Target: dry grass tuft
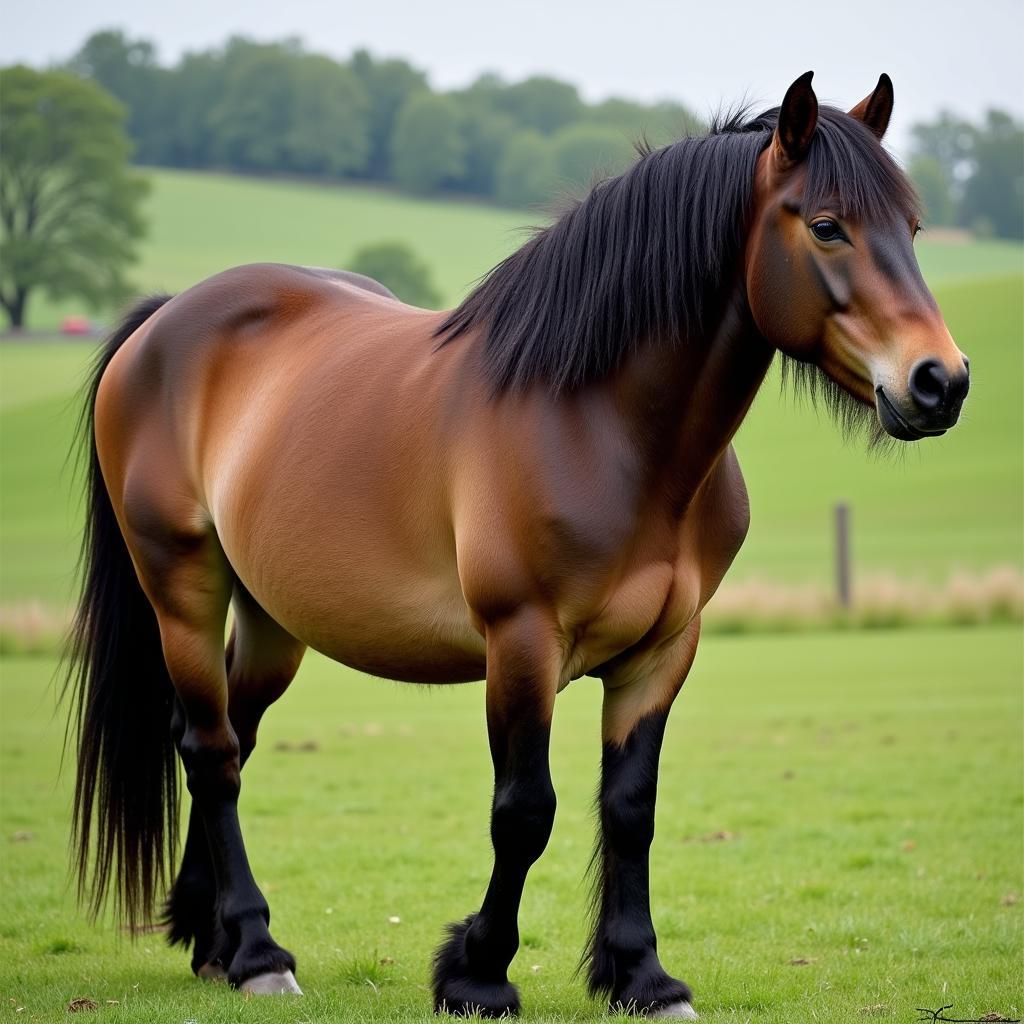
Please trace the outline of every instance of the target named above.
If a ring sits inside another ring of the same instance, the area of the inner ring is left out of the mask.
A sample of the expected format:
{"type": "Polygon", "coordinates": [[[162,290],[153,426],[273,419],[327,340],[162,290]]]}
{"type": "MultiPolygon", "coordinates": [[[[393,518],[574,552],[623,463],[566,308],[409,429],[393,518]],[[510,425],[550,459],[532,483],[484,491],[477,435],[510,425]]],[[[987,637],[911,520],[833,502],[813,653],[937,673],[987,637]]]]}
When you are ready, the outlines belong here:
{"type": "Polygon", "coordinates": [[[886,573],[866,576],[856,583],[851,609],[840,607],[834,593],[825,587],[813,584],[785,584],[759,579],[724,585],[703,614],[705,631],[720,633],[779,632],[827,628],[897,628],[928,625],[977,625],[997,623],[1021,623],[1024,619],[1024,576],[1014,567],[1001,566],[982,573],[956,572],[939,586],[886,573]]]}
{"type": "MultiPolygon", "coordinates": [[[[836,628],[899,628],[943,625],[966,626],[1024,622],[1024,575],[1012,566],[1001,566],[981,573],[955,572],[940,586],[889,574],[866,575],[857,581],[852,608],[842,609],[830,589],[813,583],[788,584],[755,578],[735,583],[725,582],[703,614],[704,632],[724,634],[786,632],[836,628]]],[[[0,606],[0,656],[50,656],[60,653],[70,621],[70,613],[61,613],[34,600],[24,603],[0,606]]],[[[371,723],[364,728],[367,735],[376,735],[381,729],[371,723]]]]}
{"type": "Polygon", "coordinates": [[[51,655],[61,650],[70,622],[70,614],[56,611],[37,601],[0,606],[0,656],[27,655],[51,655]]]}

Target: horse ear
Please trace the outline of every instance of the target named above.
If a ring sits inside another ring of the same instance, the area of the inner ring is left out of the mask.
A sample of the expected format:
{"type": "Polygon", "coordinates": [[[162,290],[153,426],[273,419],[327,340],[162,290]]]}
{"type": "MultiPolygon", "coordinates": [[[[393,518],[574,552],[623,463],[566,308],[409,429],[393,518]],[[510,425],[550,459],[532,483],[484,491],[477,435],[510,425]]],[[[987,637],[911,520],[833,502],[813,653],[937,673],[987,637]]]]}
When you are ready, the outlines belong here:
{"type": "Polygon", "coordinates": [[[788,89],[781,105],[772,143],[773,156],[777,167],[784,170],[800,162],[806,154],[817,125],[818,115],[818,103],[811,84],[813,72],[809,71],[798,78],[788,89]]]}
{"type": "Polygon", "coordinates": [[[849,111],[850,116],[862,121],[878,139],[882,139],[888,126],[893,108],[894,98],[892,82],[887,74],[882,73],[873,92],[849,111]]]}

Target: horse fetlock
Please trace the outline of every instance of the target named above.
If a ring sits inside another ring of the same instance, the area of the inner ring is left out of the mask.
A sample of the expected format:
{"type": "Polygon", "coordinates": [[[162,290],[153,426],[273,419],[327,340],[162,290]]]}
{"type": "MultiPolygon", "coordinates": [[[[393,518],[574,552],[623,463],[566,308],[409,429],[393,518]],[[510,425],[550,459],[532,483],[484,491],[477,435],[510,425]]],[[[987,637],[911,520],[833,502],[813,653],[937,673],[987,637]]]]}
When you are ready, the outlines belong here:
{"type": "Polygon", "coordinates": [[[266,900],[258,894],[250,898],[242,900],[235,900],[227,899],[222,902],[219,908],[220,919],[225,929],[236,934],[244,932],[247,924],[255,925],[259,931],[265,931],[270,922],[270,910],[266,900]]]}
{"type": "Polygon", "coordinates": [[[652,1017],[678,1017],[682,1019],[696,1019],[688,1016],[679,1004],[684,1004],[692,1010],[692,991],[686,983],[667,975],[653,952],[632,970],[616,970],[616,986],[611,995],[609,1005],[612,1012],[623,1012],[630,1015],[652,1017]]]}
{"type": "MultiPolygon", "coordinates": [[[[264,934],[248,938],[243,938],[228,967],[228,980],[231,986],[259,994],[271,994],[276,983],[274,976],[290,975],[293,985],[296,962],[292,954],[274,942],[264,928],[264,934]],[[247,987],[247,981],[255,984],[254,979],[272,976],[263,980],[271,987],[255,989],[251,984],[247,987]]],[[[294,990],[286,987],[281,991],[299,991],[296,984],[294,990]]]]}
{"type": "Polygon", "coordinates": [[[520,1011],[520,1002],[517,988],[509,981],[486,982],[471,978],[456,978],[447,980],[434,994],[434,1012],[459,1017],[477,1016],[490,1019],[517,1016],[520,1011]]]}
{"type": "Polygon", "coordinates": [[[477,1015],[490,1018],[518,1015],[520,1007],[518,990],[507,978],[506,969],[511,957],[506,958],[496,955],[490,937],[477,936],[472,932],[479,915],[474,914],[448,927],[448,936],[435,955],[433,975],[434,1012],[460,1016],[477,1015]]]}

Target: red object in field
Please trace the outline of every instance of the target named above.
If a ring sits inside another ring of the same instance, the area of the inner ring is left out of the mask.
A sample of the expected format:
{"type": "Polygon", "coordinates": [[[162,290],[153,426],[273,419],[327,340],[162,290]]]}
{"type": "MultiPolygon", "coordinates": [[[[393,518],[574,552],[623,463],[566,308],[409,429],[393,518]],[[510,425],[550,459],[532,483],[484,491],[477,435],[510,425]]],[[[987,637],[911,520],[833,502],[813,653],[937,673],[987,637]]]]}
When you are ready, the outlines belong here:
{"type": "Polygon", "coordinates": [[[92,326],[89,320],[83,316],[67,316],[62,321],[61,328],[61,332],[66,335],[87,335],[92,333],[92,326]]]}

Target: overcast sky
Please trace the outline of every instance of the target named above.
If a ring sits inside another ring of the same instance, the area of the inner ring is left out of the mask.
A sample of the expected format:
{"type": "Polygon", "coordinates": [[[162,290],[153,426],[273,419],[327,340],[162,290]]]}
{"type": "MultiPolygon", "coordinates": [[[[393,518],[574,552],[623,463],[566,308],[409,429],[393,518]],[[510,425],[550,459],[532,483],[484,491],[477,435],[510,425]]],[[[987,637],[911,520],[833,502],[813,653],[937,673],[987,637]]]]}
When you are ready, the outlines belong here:
{"type": "Polygon", "coordinates": [[[498,3],[476,0],[184,0],[158,3],[135,0],[5,0],[0,61],[43,64],[68,56],[93,30],[115,26],[156,42],[162,60],[175,60],[183,51],[217,45],[234,33],[265,40],[299,35],[311,49],[342,57],[361,46],[377,54],[403,56],[428,72],[435,88],[459,87],[488,69],[512,80],[543,71],[575,82],[590,101],[615,94],[643,99],[676,98],[702,113],[745,97],[765,106],[778,103],[789,81],[812,68],[819,98],[849,107],[872,88],[881,70],[893,77],[897,102],[890,143],[902,150],[908,125],[944,107],[972,116],[995,104],[1024,117],[1024,73],[1021,55],[1024,21],[1023,0],[977,0],[953,5],[931,0],[859,0],[846,4],[792,0],[701,0],[520,0],[498,3]]]}

